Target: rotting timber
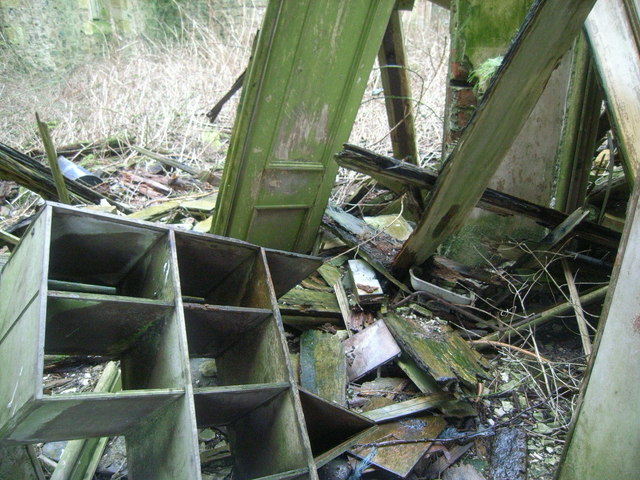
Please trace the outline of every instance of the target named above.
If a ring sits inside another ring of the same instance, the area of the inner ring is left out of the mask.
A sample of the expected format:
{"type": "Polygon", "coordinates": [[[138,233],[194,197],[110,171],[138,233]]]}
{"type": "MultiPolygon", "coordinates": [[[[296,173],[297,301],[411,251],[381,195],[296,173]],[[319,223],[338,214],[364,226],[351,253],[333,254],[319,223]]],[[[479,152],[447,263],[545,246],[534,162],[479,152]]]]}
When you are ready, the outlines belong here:
{"type": "MultiPolygon", "coordinates": [[[[413,291],[389,269],[402,243],[368,225],[364,220],[331,206],[326,212],[323,225],[395,286],[384,285],[392,301],[373,313],[345,295],[340,270],[324,268],[325,286],[309,280],[305,287],[282,294],[317,267],[318,259],[267,249],[243,242],[49,205],[36,219],[4,270],[0,291],[3,299],[0,329],[0,359],[28,356],[27,372],[10,372],[9,383],[16,395],[5,398],[15,411],[0,417],[0,433],[15,442],[124,433],[127,438],[131,475],[141,478],[200,478],[196,427],[227,425],[239,478],[316,478],[316,469],[345,451],[401,478],[418,468],[420,458],[444,448],[451,463],[459,438],[446,438],[444,418],[467,418],[477,414],[467,398],[482,398],[481,380],[487,377],[487,360],[469,347],[500,345],[549,363],[538,351],[529,352],[512,342],[532,327],[600,302],[607,294],[606,324],[600,327],[598,352],[561,471],[561,478],[590,478],[592,461],[584,452],[609,446],[604,440],[624,423],[627,405],[633,411],[638,398],[623,363],[634,355],[634,282],[636,187],[612,285],[579,293],[515,320],[521,312],[512,312],[511,324],[460,305],[428,292],[413,291]],[[42,356],[46,353],[95,354],[122,359],[123,391],[69,395],[42,395],[42,356]],[[216,356],[222,386],[192,387],[187,364],[189,356],[216,356]],[[302,333],[299,358],[291,354],[276,301],[301,331],[313,323],[323,329],[302,333]],[[359,416],[344,407],[372,396],[371,392],[385,392],[375,400],[385,403],[359,416]],[[346,398],[347,376],[371,375],[378,368],[377,377],[351,387],[357,394],[346,398]],[[72,423],[70,416],[88,417],[99,406],[95,429],[72,423]],[[410,379],[420,394],[406,401],[386,402],[390,398],[400,398],[410,379]],[[473,342],[467,342],[438,316],[459,322],[473,342]],[[407,378],[380,378],[381,367],[404,371],[407,378]],[[608,417],[600,402],[606,394],[609,404],[621,405],[608,417]],[[22,278],[23,266],[32,261],[39,265],[22,278]],[[39,338],[25,349],[18,336],[39,338]],[[41,422],[41,413],[60,416],[53,422],[41,422]],[[19,290],[11,279],[20,277],[27,289],[19,290]],[[347,340],[334,331],[344,322],[347,340]],[[626,387],[623,403],[616,392],[621,384],[626,387]],[[590,436],[592,423],[598,423],[596,441],[590,436]],[[170,430],[176,434],[167,440],[160,434],[170,430]],[[380,362],[370,361],[373,353],[381,353],[380,362]],[[615,347],[627,344],[625,353],[615,347]],[[94,245],[96,231],[102,238],[94,245]]],[[[408,189],[414,188],[434,191],[410,244],[414,244],[435,219],[439,237],[458,228],[478,196],[478,206],[503,214],[525,216],[553,230],[538,246],[548,255],[559,253],[569,235],[611,249],[618,247],[621,235],[599,224],[585,221],[586,212],[575,199],[571,215],[486,188],[486,175],[476,179],[480,160],[459,180],[462,159],[488,155],[493,170],[533,100],[520,103],[520,97],[536,96],[555,59],[577,30],[590,2],[537,1],[478,114],[439,178],[420,168],[349,145],[337,157],[340,164],[408,189]],[[516,103],[496,145],[484,147],[482,133],[495,126],[507,103],[516,103]],[[548,28],[550,49],[526,66],[526,56],[548,28]],[[461,209],[456,204],[458,193],[468,186],[473,191],[461,209]],[[527,81],[520,92],[513,84],[524,70],[527,81]],[[443,216],[435,204],[451,207],[443,216]]],[[[622,159],[629,165],[636,160],[629,145],[633,137],[612,68],[602,56],[603,45],[612,42],[591,20],[590,39],[600,58],[599,67],[622,142],[622,159]]],[[[473,274],[506,291],[509,281],[433,258],[424,270],[441,280],[474,290],[473,274]]],[[[622,479],[639,469],[633,460],[600,462],[600,478],[615,472],[622,479]]],[[[274,206],[294,214],[308,204],[257,204],[250,222],[274,206]]],[[[394,152],[413,153],[411,122],[407,120],[404,140],[394,137],[394,152]]],[[[302,248],[304,233],[294,227],[285,229],[280,242],[302,248]]],[[[409,103],[406,98],[389,107],[389,118],[395,125],[409,103]]],[[[384,302],[377,288],[354,279],[354,288],[384,302]]],[[[511,266],[513,276],[537,259],[531,252],[511,266]]],[[[256,163],[246,175],[292,166],[256,163]]],[[[618,2],[606,11],[638,12],[631,2],[618,2]]],[[[462,441],[497,432],[510,423],[463,436],[462,441]]],[[[256,91],[248,93],[243,108],[252,108],[262,100],[256,91]]],[[[638,438],[633,422],[625,424],[628,439],[638,438]]],[[[630,35],[626,47],[637,53],[637,37],[630,35]]],[[[321,213],[325,202],[316,198],[312,207],[321,213]]],[[[437,247],[440,237],[425,247],[428,254],[437,247]]],[[[271,37],[262,42],[278,40],[274,24],[271,37]]],[[[381,12],[375,27],[380,31],[384,16],[381,12]]],[[[235,175],[227,172],[227,190],[235,175]]],[[[218,208],[218,215],[228,215],[230,210],[218,208]]],[[[570,284],[571,269],[563,268],[570,284]]],[[[402,260],[399,267],[414,266],[402,260]]]]}

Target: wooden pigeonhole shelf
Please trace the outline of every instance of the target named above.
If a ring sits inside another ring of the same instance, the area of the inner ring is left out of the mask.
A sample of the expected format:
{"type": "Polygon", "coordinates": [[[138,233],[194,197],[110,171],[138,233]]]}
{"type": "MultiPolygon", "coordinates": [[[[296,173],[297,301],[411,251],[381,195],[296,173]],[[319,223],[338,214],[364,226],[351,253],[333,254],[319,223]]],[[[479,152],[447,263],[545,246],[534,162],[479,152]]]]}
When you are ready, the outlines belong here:
{"type": "Polygon", "coordinates": [[[317,478],[316,469],[326,456],[321,454],[372,424],[367,420],[342,410],[340,415],[349,420],[333,432],[335,442],[326,445],[326,435],[308,434],[303,405],[313,405],[306,420],[320,425],[338,408],[299,389],[295,383],[276,299],[321,265],[315,257],[265,249],[237,240],[186,231],[49,203],[34,221],[7,264],[0,279],[0,363],[3,367],[0,397],[0,439],[4,443],[28,443],[119,435],[125,435],[129,475],[139,479],[199,479],[200,475],[197,428],[227,426],[237,478],[317,478]],[[113,393],[44,394],[42,380],[45,354],[102,356],[120,360],[122,392],[113,393]],[[220,386],[194,389],[190,379],[189,357],[215,357],[220,386]]]}

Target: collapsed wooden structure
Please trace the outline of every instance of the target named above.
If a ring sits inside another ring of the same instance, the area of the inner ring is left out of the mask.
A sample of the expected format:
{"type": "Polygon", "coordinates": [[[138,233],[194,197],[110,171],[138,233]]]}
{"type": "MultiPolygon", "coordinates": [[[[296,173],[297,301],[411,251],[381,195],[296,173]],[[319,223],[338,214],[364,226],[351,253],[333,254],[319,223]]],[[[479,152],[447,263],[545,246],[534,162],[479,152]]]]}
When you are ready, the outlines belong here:
{"type": "MultiPolygon", "coordinates": [[[[131,472],[143,478],[188,471],[197,479],[198,464],[180,465],[159,459],[152,473],[141,459],[162,449],[198,456],[187,427],[228,424],[234,425],[238,471],[242,478],[315,478],[315,467],[348,445],[323,444],[320,439],[329,432],[312,419],[333,407],[294,385],[275,298],[305,276],[307,266],[291,277],[288,269],[314,260],[229,240],[181,233],[159,227],[132,225],[124,229],[151,231],[138,261],[124,261],[120,278],[95,277],[97,264],[80,265],[80,274],[72,274],[75,258],[69,257],[61,266],[33,272],[25,282],[35,288],[23,295],[5,284],[21,258],[15,255],[3,274],[3,306],[0,356],[30,355],[36,362],[24,362],[33,370],[14,372],[9,384],[17,386],[0,399],[10,405],[11,413],[0,415],[3,436],[15,442],[125,432],[131,445],[131,472]],[[90,343],[98,352],[122,357],[125,389],[144,389],[141,393],[87,395],[86,399],[43,399],[38,386],[42,353],[81,353],[90,343]],[[98,332],[83,332],[82,322],[68,323],[54,312],[78,310],[109,320],[108,309],[129,315],[132,307],[156,318],[156,325],[124,324],[122,332],[133,341],[149,340],[171,358],[154,358],[141,372],[125,355],[131,345],[119,337],[100,345],[98,332]],[[81,409],[93,402],[121,403],[150,415],[132,430],[126,412],[112,421],[98,418],[95,431],[73,431],[63,419],[67,408],[81,409]],[[229,387],[193,392],[183,373],[186,354],[220,356],[222,375],[229,387]],[[249,250],[225,275],[231,283],[199,285],[210,276],[199,264],[199,252],[212,242],[229,251],[249,250]],[[259,340],[236,337],[232,345],[208,340],[200,334],[211,325],[226,337],[225,323],[217,315],[261,326],[259,340]],[[146,444],[143,436],[180,420],[182,436],[163,446],[146,444]],[[69,281],[122,289],[135,300],[111,297],[113,290],[64,293],[69,281]],[[256,428],[274,437],[274,451],[268,453],[251,443],[249,431],[256,428]],[[21,352],[13,337],[21,335],[21,328],[41,336],[35,351],[21,352]],[[246,371],[237,366],[255,346],[263,354],[246,371]],[[297,434],[302,449],[291,452],[284,435],[297,434]],[[275,415],[283,428],[263,424],[262,411],[275,415]],[[243,297],[233,285],[248,279],[255,282],[243,297]],[[230,412],[221,409],[230,398],[238,404],[230,412]],[[223,360],[237,349],[237,359],[223,360]],[[83,333],[79,342],[64,343],[83,333]]],[[[426,261],[444,240],[463,226],[475,205],[497,212],[528,216],[551,231],[556,244],[569,234],[609,248],[620,248],[581,402],[559,472],[560,480],[583,478],[632,478],[640,469],[636,448],[640,428],[627,418],[640,407],[638,370],[627,366],[637,362],[640,349],[636,291],[639,188],[635,181],[640,160],[635,124],[640,117],[640,79],[639,30],[640,6],[636,0],[536,0],[483,98],[437,178],[418,167],[348,146],[336,157],[339,165],[366,173],[392,190],[410,195],[418,213],[417,228],[389,265],[372,257],[369,261],[401,289],[409,269],[426,261]],[[555,209],[486,188],[520,132],[563,55],[572,48],[571,83],[558,155],[559,175],[555,209]],[[597,83],[599,78],[621,153],[627,182],[634,189],[621,242],[620,234],[600,224],[585,221],[584,198],[602,100],[597,83]],[[620,439],[617,457],[608,453],[613,436],[620,439]],[[419,189],[432,191],[427,198],[419,189]]],[[[380,66],[403,67],[402,37],[397,8],[408,2],[325,2],[272,0],[249,67],[212,231],[272,247],[308,252],[313,246],[337,169],[332,159],[347,139],[377,47],[380,66]]],[[[407,80],[401,68],[382,70],[395,158],[417,161],[407,80]]],[[[46,267],[48,236],[76,216],[64,207],[49,206],[32,229],[43,238],[25,238],[18,253],[38,244],[46,267]]],[[[332,411],[349,425],[335,444],[371,424],[340,409],[332,411]]],[[[111,228],[124,222],[95,216],[111,228]]],[[[328,209],[329,222],[340,223],[340,214],[328,209]]],[[[84,231],[78,221],[68,233],[84,231]]],[[[132,259],[131,252],[119,252],[116,257],[132,259]]],[[[605,286],[596,292],[598,300],[608,291],[605,286]]],[[[460,2],[434,2],[447,7],[460,2]]]]}

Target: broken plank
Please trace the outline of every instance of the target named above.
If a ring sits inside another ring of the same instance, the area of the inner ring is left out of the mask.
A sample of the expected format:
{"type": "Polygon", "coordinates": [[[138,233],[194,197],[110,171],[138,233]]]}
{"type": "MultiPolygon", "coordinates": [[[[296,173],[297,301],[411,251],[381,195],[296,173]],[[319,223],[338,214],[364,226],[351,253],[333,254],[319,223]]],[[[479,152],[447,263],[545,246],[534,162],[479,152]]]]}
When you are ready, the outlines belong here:
{"type": "Polygon", "coordinates": [[[420,443],[419,439],[435,439],[445,427],[444,418],[432,416],[423,416],[380,425],[374,431],[360,439],[360,445],[348,452],[360,458],[368,457],[375,445],[376,450],[370,461],[370,463],[403,478],[407,476],[422,457],[429,451],[433,444],[427,440],[420,443]],[[383,445],[382,442],[391,440],[401,440],[414,441],[414,443],[391,445],[383,445]]]}
{"type": "Polygon", "coordinates": [[[341,312],[335,295],[331,292],[326,292],[296,287],[288,292],[279,299],[279,306],[283,314],[296,316],[300,315],[317,316],[340,316],[341,312]]]}
{"type": "MultiPolygon", "coordinates": [[[[3,179],[12,180],[46,199],[57,200],[58,196],[51,170],[35,160],[19,152],[4,144],[0,143],[0,175],[3,179]]],[[[132,212],[129,208],[125,207],[109,196],[100,193],[78,182],[65,178],[64,182],[71,195],[72,203],[100,203],[101,199],[105,199],[121,211],[128,214],[132,212]]]]}
{"type": "Polygon", "coordinates": [[[372,370],[400,355],[400,348],[389,331],[383,320],[378,320],[376,323],[344,341],[344,348],[347,361],[347,374],[350,382],[356,380],[372,370]]]}
{"type": "Polygon", "coordinates": [[[585,22],[585,27],[592,52],[609,108],[609,112],[617,134],[617,139],[623,153],[623,166],[630,183],[634,182],[640,170],[640,130],[636,129],[640,118],[640,92],[637,87],[640,82],[640,56],[631,23],[623,0],[599,0],[585,22]]]}
{"type": "Polygon", "coordinates": [[[338,336],[316,330],[308,330],[301,335],[300,342],[300,372],[301,386],[320,397],[346,407],[346,388],[347,384],[346,361],[342,342],[338,336]]]}
{"type": "Polygon", "coordinates": [[[287,314],[282,316],[282,319],[284,324],[298,329],[303,331],[309,329],[309,328],[320,327],[328,324],[342,327],[343,322],[338,316],[311,316],[287,314]]]}
{"type": "Polygon", "coordinates": [[[385,321],[394,337],[404,351],[423,369],[433,376],[435,380],[441,384],[460,381],[468,386],[475,386],[480,378],[487,378],[486,370],[489,366],[488,362],[468,345],[456,332],[447,325],[437,320],[422,321],[413,317],[402,317],[396,314],[390,313],[384,316],[385,321]]]}
{"type": "Polygon", "coordinates": [[[401,248],[401,244],[386,233],[377,231],[362,220],[353,216],[334,206],[330,206],[326,209],[322,224],[332,233],[349,245],[356,248],[359,255],[377,271],[399,288],[407,293],[411,293],[410,289],[391,274],[389,268],[394,257],[401,248]]]}
{"type": "Polygon", "coordinates": [[[396,360],[396,364],[402,369],[409,378],[418,388],[422,393],[429,394],[440,392],[442,391],[435,379],[418,366],[410,356],[403,352],[396,360]]]}
{"type": "Polygon", "coordinates": [[[434,409],[445,403],[453,397],[450,394],[442,392],[415,398],[373,410],[368,411],[363,413],[364,416],[378,423],[383,423],[388,422],[434,409]]]}
{"type": "Polygon", "coordinates": [[[461,227],[477,202],[532,111],[558,61],[569,48],[596,0],[539,0],[534,2],[528,15],[487,91],[483,100],[443,168],[424,214],[413,233],[394,262],[395,269],[405,275],[411,266],[421,264],[431,255],[442,241],[461,227]]]}
{"type": "MultiPolygon", "coordinates": [[[[439,176],[427,170],[387,156],[383,156],[354,145],[345,144],[342,151],[336,155],[336,160],[340,166],[368,175],[387,176],[392,179],[424,189],[432,190],[435,186],[439,176]]],[[[487,188],[482,194],[476,206],[483,209],[503,215],[520,215],[530,218],[545,227],[554,228],[564,221],[569,215],[565,213],[533,203],[517,197],[487,188]]],[[[592,222],[583,222],[574,229],[576,236],[592,242],[604,245],[611,248],[617,248],[620,238],[620,233],[592,222]]]]}
{"type": "Polygon", "coordinates": [[[377,304],[381,303],[385,300],[385,296],[381,286],[375,275],[375,271],[365,262],[358,259],[348,261],[349,272],[357,302],[361,304],[377,304]]]}

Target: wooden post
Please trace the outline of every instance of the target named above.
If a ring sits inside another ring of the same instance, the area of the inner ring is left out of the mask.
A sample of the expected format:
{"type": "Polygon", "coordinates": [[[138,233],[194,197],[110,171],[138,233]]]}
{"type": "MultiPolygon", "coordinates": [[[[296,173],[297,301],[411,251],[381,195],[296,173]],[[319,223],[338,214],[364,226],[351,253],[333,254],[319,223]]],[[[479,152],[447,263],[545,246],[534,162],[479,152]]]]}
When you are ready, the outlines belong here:
{"type": "Polygon", "coordinates": [[[556,190],[555,208],[568,213],[583,205],[587,188],[595,145],[602,98],[585,36],[581,34],[576,40],[573,53],[571,77],[563,124],[561,141],[557,161],[559,169],[556,190]]]}
{"type": "Polygon", "coordinates": [[[444,167],[426,210],[415,231],[406,243],[395,261],[396,269],[404,273],[413,265],[423,263],[443,240],[462,225],[482,194],[534,107],[558,61],[569,48],[596,0],[540,0],[535,2],[520,32],[511,47],[500,70],[496,75],[474,117],[444,167]]]}
{"type": "Polygon", "coordinates": [[[637,23],[637,9],[626,9],[624,0],[599,0],[584,24],[608,104],[617,139],[623,153],[625,173],[630,182],[633,183],[640,170],[640,131],[637,127],[637,122],[640,117],[640,91],[637,87],[640,83],[640,56],[632,25],[637,23]],[[627,16],[630,10],[635,14],[631,17],[627,16]]]}
{"type": "Polygon", "coordinates": [[[399,10],[393,9],[378,55],[378,60],[385,97],[385,102],[394,157],[417,165],[419,158],[415,136],[413,108],[409,76],[407,70],[407,61],[404,48],[402,25],[399,10]]]}

